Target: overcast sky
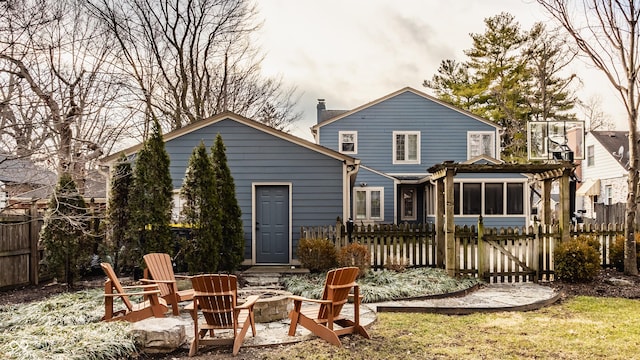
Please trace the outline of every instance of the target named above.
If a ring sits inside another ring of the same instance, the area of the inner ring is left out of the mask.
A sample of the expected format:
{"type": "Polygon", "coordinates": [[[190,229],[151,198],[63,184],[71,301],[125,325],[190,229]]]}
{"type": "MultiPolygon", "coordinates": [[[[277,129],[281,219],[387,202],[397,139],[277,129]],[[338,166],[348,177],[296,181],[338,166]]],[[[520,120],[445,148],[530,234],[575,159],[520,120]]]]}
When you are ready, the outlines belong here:
{"type": "MultiPolygon", "coordinates": [[[[303,119],[291,130],[295,134],[311,141],[309,127],[315,124],[317,98],[325,98],[328,109],[352,109],[407,86],[429,93],[422,85],[423,81],[432,77],[443,59],[466,60],[463,50],[471,48],[470,33],[485,33],[484,19],[505,12],[511,13],[524,29],[528,30],[536,21],[546,22],[550,28],[555,26],[541,7],[533,0],[288,0],[259,0],[257,6],[264,23],[257,39],[266,55],[263,65],[264,74],[271,76],[281,76],[285,84],[297,87],[302,96],[298,105],[299,110],[304,112],[303,119]]],[[[584,86],[577,95],[585,100],[599,92],[605,104],[604,110],[614,118],[621,118],[625,112],[602,75],[583,62],[577,62],[570,71],[574,71],[583,78],[584,86]]],[[[616,126],[620,128],[626,123],[623,118],[616,126]]]]}

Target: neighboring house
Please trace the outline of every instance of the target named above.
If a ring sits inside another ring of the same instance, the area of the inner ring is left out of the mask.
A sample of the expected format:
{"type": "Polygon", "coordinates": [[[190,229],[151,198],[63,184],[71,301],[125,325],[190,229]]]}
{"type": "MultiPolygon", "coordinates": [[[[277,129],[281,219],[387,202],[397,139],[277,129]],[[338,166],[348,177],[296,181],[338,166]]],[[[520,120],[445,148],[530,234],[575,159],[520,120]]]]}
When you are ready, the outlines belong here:
{"type": "Polygon", "coordinates": [[[594,204],[603,203],[608,205],[626,202],[628,190],[627,177],[629,164],[628,137],[628,131],[593,131],[586,134],[585,141],[586,150],[585,159],[581,161],[582,180],[576,192],[576,208],[584,210],[586,218],[594,218],[594,204]]]}
{"type": "Polygon", "coordinates": [[[45,197],[50,194],[56,182],[57,178],[56,174],[51,171],[37,166],[29,159],[7,154],[0,154],[0,210],[4,209],[8,207],[14,208],[17,206],[9,206],[21,203],[29,203],[34,199],[45,197]]]}
{"type": "MultiPolygon", "coordinates": [[[[327,110],[324,99],[320,99],[317,107],[318,123],[311,128],[316,143],[361,160],[361,164],[352,194],[353,201],[350,215],[357,224],[382,223],[414,223],[433,222],[435,214],[435,192],[427,168],[448,161],[469,164],[500,163],[499,141],[500,137],[498,125],[411,88],[405,88],[352,110],[327,110]]],[[[530,213],[528,177],[522,174],[496,173],[469,173],[456,176],[454,186],[455,202],[454,207],[456,225],[477,224],[479,214],[483,216],[486,225],[500,227],[527,225],[530,213]]]]}
{"type": "MultiPolygon", "coordinates": [[[[213,145],[217,134],[221,134],[225,145],[228,164],[236,186],[236,196],[241,209],[245,243],[245,264],[298,264],[295,254],[302,226],[323,226],[335,224],[337,217],[345,218],[349,216],[350,190],[354,183],[358,169],[359,161],[348,154],[343,154],[230,112],[226,112],[163,135],[166,149],[170,157],[170,172],[176,194],[174,204],[179,204],[178,192],[182,185],[189,159],[194,148],[202,141],[209,148],[213,145]]],[[[123,151],[128,156],[132,156],[141,149],[142,143],[123,151]]],[[[112,167],[120,154],[114,154],[102,160],[112,167]]]]}

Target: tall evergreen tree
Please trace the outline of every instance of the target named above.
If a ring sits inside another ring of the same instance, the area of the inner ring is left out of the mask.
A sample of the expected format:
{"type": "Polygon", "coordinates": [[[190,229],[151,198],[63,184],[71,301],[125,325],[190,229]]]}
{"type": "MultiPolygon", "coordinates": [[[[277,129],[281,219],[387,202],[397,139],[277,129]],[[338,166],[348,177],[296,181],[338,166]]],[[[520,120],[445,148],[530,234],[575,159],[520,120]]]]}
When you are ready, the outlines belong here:
{"type": "Polygon", "coordinates": [[[214,272],[218,270],[219,266],[222,235],[220,221],[221,217],[216,178],[211,160],[208,155],[205,145],[202,141],[193,151],[189,162],[181,191],[181,194],[185,201],[182,213],[192,230],[192,236],[186,251],[186,259],[190,273],[214,272]]]}
{"type": "Polygon", "coordinates": [[[570,112],[575,101],[569,86],[575,77],[561,78],[559,73],[573,56],[562,48],[560,41],[547,33],[542,24],[535,24],[531,31],[522,31],[518,22],[508,13],[501,14],[485,19],[486,31],[481,34],[471,34],[473,46],[464,53],[469,59],[461,64],[449,59],[442,61],[437,74],[424,82],[424,86],[433,89],[438,98],[502,125],[504,131],[502,137],[503,157],[512,160],[526,160],[526,121],[533,120],[569,119],[573,117],[570,112]]]}
{"type": "Polygon", "coordinates": [[[78,278],[81,267],[90,263],[90,259],[93,248],[89,243],[88,235],[88,213],[84,199],[78,191],[75,183],[69,173],[62,173],[49,203],[45,218],[44,226],[41,232],[41,239],[46,250],[45,254],[50,270],[60,277],[64,279],[68,286],[72,287],[76,278],[78,278]]]}
{"type": "Polygon", "coordinates": [[[132,254],[136,260],[141,261],[143,254],[154,252],[173,253],[170,225],[173,204],[172,197],[173,186],[169,170],[170,159],[166,151],[160,126],[157,120],[154,120],[150,136],[145,142],[142,149],[138,153],[135,161],[133,186],[130,195],[129,203],[131,210],[131,229],[138,243],[137,250],[132,254]]]}
{"type": "Polygon", "coordinates": [[[128,255],[133,247],[133,240],[131,235],[129,223],[130,223],[131,211],[129,204],[130,191],[133,183],[133,177],[131,164],[123,153],[116,163],[111,176],[111,183],[107,215],[108,219],[108,238],[109,240],[107,249],[108,253],[112,254],[113,267],[118,273],[123,266],[131,268],[135,263],[128,255]]]}
{"type": "Polygon", "coordinates": [[[227,163],[226,150],[221,134],[218,134],[212,151],[212,159],[217,183],[221,209],[222,241],[222,254],[221,258],[220,269],[229,272],[233,271],[239,267],[244,258],[244,237],[241,216],[241,211],[237,201],[234,181],[227,163]]]}

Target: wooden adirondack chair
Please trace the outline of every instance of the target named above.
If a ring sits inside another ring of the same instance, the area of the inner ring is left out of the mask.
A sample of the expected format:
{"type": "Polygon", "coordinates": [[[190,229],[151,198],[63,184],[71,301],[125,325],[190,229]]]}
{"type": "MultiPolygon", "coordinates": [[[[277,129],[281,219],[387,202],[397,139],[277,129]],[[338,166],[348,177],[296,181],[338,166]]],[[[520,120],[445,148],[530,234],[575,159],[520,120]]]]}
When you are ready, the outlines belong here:
{"type": "Polygon", "coordinates": [[[256,334],[253,307],[259,296],[248,296],[243,305],[237,306],[237,276],[223,274],[213,275],[209,274],[195,276],[191,278],[194,291],[193,302],[186,307],[191,313],[194,323],[194,338],[191,344],[189,356],[196,355],[199,345],[226,345],[233,344],[233,356],[237,355],[250,325],[254,338],[256,334]],[[233,338],[214,338],[216,329],[233,329],[233,338]],[[198,325],[198,314],[200,310],[205,318],[205,324],[198,325]],[[209,337],[205,338],[208,331],[209,337]]]}
{"type": "Polygon", "coordinates": [[[294,337],[298,323],[333,345],[341,346],[339,335],[357,333],[368,339],[370,338],[365,328],[360,325],[359,313],[360,301],[359,288],[355,281],[359,271],[358,267],[348,267],[331,270],[327,274],[322,299],[309,299],[293,295],[294,306],[289,315],[291,322],[288,335],[294,337]],[[351,288],[353,292],[354,320],[347,319],[340,315],[343,305],[349,300],[351,288]],[[303,307],[302,302],[311,302],[316,304],[303,307]],[[340,325],[339,329],[334,328],[335,324],[340,325]]]}
{"type": "Polygon", "coordinates": [[[161,292],[161,296],[166,302],[172,306],[173,316],[179,315],[178,302],[193,300],[193,289],[178,290],[176,279],[181,278],[190,278],[187,276],[174,275],[174,273],[171,259],[169,255],[164,253],[151,253],[143,256],[146,266],[143,281],[157,283],[161,292]]]}
{"type": "Polygon", "coordinates": [[[105,283],[105,315],[102,320],[106,321],[121,320],[134,322],[151,317],[163,317],[168,309],[165,301],[159,297],[160,293],[158,286],[154,284],[138,286],[122,286],[117,277],[113,269],[109,263],[101,263],[101,266],[108,278],[105,283]],[[126,309],[114,312],[114,297],[120,297],[126,306],[126,309]],[[129,297],[135,295],[142,296],[147,300],[136,304],[132,303],[129,297]],[[142,291],[130,292],[124,291],[132,289],[142,289],[142,291]]]}

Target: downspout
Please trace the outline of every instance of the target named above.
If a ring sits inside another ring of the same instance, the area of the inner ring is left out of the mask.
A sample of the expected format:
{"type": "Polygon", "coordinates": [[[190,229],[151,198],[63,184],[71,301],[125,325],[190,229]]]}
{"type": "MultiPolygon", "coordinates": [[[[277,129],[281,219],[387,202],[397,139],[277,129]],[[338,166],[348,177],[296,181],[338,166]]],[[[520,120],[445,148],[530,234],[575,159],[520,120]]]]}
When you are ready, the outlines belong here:
{"type": "Polygon", "coordinates": [[[351,217],[351,190],[355,182],[356,176],[359,170],[360,160],[356,158],[352,164],[347,164],[345,160],[344,170],[345,168],[343,191],[343,211],[342,218],[343,222],[351,217]]]}

